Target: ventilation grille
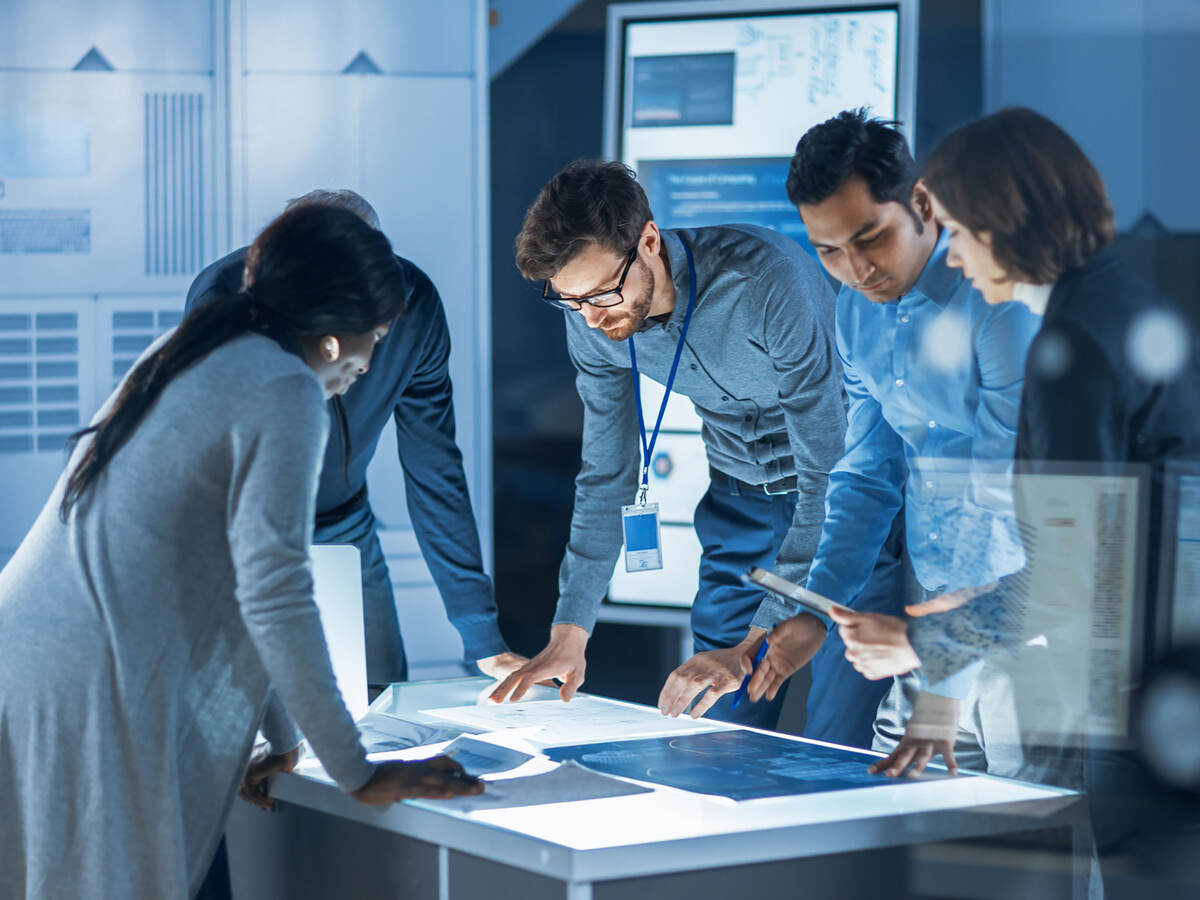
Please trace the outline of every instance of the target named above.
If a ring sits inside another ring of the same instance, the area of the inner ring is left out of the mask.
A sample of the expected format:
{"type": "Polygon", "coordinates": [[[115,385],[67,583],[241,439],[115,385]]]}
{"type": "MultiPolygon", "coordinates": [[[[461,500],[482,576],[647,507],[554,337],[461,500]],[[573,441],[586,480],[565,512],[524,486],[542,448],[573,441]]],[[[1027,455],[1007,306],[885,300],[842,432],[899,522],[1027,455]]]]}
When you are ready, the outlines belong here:
{"type": "Polygon", "coordinates": [[[68,436],[80,427],[80,316],[71,312],[31,313],[0,313],[0,454],[55,451],[62,449],[68,436]]]}
{"type": "Polygon", "coordinates": [[[144,350],[165,331],[178,325],[183,318],[183,311],[178,309],[162,310],[145,309],[141,310],[114,310],[110,321],[112,327],[111,346],[112,363],[111,382],[114,389],[144,350]]]}
{"type": "Polygon", "coordinates": [[[147,275],[188,275],[199,270],[205,251],[204,245],[203,120],[203,95],[190,93],[150,93],[145,95],[145,156],[146,160],[145,205],[145,270],[147,275]]]}

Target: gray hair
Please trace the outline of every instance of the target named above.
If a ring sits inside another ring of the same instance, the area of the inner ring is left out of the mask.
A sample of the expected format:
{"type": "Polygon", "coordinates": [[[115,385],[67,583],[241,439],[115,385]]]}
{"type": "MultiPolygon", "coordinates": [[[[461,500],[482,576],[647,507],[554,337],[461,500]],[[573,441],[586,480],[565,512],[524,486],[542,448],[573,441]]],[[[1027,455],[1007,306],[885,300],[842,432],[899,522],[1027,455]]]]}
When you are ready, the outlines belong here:
{"type": "Polygon", "coordinates": [[[285,212],[301,206],[321,205],[344,209],[356,215],[372,228],[376,230],[381,230],[380,220],[374,208],[360,194],[348,189],[329,190],[325,189],[316,189],[296,198],[289,200],[285,207],[285,212]]]}

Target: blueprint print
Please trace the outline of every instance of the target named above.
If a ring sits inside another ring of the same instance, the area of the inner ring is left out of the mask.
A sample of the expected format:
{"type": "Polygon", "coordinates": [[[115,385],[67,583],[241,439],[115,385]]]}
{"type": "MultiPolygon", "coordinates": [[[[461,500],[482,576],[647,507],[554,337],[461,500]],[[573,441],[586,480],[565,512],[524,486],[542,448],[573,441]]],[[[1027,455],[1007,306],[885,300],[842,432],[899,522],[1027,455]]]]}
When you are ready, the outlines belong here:
{"type": "Polygon", "coordinates": [[[877,757],[853,751],[814,744],[758,732],[740,729],[727,731],[548,748],[543,752],[554,761],[574,760],[591,769],[618,776],[656,783],[692,792],[744,800],[891,785],[949,777],[939,774],[900,779],[868,774],[867,768],[877,757]]]}

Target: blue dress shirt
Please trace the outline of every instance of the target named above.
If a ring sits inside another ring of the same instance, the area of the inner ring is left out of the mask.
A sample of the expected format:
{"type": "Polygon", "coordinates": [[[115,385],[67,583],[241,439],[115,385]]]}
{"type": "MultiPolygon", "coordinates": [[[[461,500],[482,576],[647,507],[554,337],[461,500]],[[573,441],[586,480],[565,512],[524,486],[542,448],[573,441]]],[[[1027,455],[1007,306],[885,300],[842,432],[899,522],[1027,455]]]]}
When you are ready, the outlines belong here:
{"type": "Polygon", "coordinates": [[[906,543],[916,576],[926,590],[937,591],[986,583],[1020,568],[1024,561],[1003,476],[1011,469],[1026,355],[1040,322],[1018,302],[990,306],[959,272],[946,266],[948,239],[943,233],[913,289],[893,302],[877,303],[844,286],[837,299],[836,334],[849,404],[845,451],[829,476],[824,524],[807,583],[811,590],[849,605],[863,592],[896,512],[905,504],[906,543]]]}

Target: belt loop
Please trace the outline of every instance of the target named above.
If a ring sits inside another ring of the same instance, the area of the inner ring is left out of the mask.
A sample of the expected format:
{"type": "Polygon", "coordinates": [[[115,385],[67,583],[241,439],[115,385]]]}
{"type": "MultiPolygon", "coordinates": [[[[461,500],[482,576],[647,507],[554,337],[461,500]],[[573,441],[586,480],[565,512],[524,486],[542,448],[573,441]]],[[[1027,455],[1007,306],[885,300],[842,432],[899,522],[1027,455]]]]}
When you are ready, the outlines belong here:
{"type": "Polygon", "coordinates": [[[709,468],[710,476],[710,480],[713,485],[718,486],[732,496],[741,496],[740,484],[738,480],[710,465],[709,468]]]}

